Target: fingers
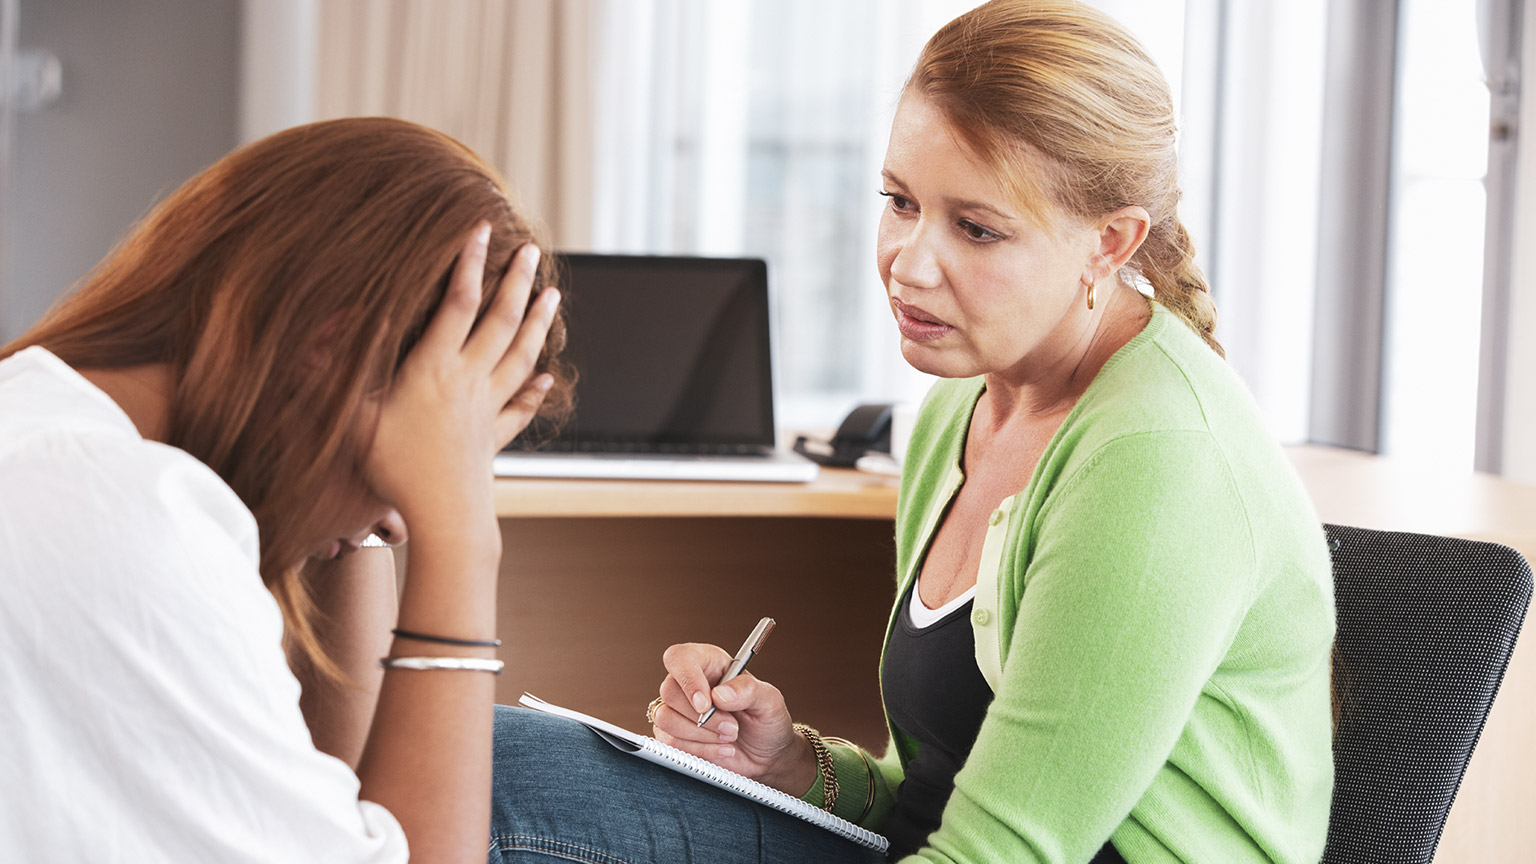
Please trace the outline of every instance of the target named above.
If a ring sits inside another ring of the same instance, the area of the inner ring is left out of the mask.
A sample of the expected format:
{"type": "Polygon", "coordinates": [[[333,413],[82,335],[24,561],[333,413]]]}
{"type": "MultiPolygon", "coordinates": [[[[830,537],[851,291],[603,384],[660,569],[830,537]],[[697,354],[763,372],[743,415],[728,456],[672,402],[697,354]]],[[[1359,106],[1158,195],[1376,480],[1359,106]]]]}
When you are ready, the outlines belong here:
{"type": "Polygon", "coordinates": [[[714,686],[730,664],[730,655],[716,646],[696,643],[672,645],[663,655],[663,662],[669,673],[659,691],[665,705],[656,712],[655,726],[659,737],[701,745],[728,745],[737,739],[743,718],[763,719],[783,711],[783,699],[777,688],[745,672],[730,681],[714,686]],[[702,728],[698,726],[697,719],[712,706],[717,710],[702,728]]]}
{"type": "Polygon", "coordinates": [[[483,221],[471,233],[457,260],[444,301],[422,336],[422,347],[429,352],[462,353],[470,368],[489,369],[494,390],[506,403],[522,397],[533,398],[526,388],[556,314],[561,297],[557,290],[547,288],[529,310],[529,301],[542,252],[531,242],[519,248],[485,316],[477,323],[491,226],[483,221]]]}
{"type": "Polygon", "coordinates": [[[776,687],[755,677],[750,673],[744,672],[737,677],[714,688],[711,693],[711,700],[717,708],[717,715],[721,712],[729,712],[734,715],[749,716],[758,716],[778,710],[783,704],[782,696],[776,687]]]}
{"type": "Polygon", "coordinates": [[[545,342],[548,332],[555,319],[561,295],[557,289],[550,287],[541,292],[537,300],[529,310],[526,318],[522,320],[509,347],[505,347],[492,373],[493,386],[499,388],[497,392],[512,393],[523,387],[534,369],[545,342]]]}
{"type": "Polygon", "coordinates": [[[481,321],[464,345],[465,353],[483,364],[483,368],[490,368],[502,358],[520,328],[536,276],[541,252],[533,243],[526,243],[517,250],[510,266],[500,283],[498,292],[481,321]]]}
{"type": "Polygon", "coordinates": [[[715,688],[712,692],[717,709],[702,728],[697,725],[697,715],[678,682],[669,676],[661,688],[663,704],[654,714],[653,735],[661,742],[724,766],[745,776],[756,777],[780,762],[785,749],[795,736],[782,695],[774,686],[745,673],[715,688]]]}
{"type": "Polygon", "coordinates": [[[663,663],[670,678],[679,686],[684,704],[690,706],[694,710],[695,718],[710,708],[710,692],[713,683],[722,676],[731,659],[729,654],[717,646],[695,643],[684,643],[671,646],[663,653],[663,663]]]}
{"type": "Polygon", "coordinates": [[[729,758],[735,754],[735,747],[728,743],[737,735],[737,725],[731,715],[718,711],[702,729],[697,724],[698,716],[709,708],[712,682],[720,678],[730,662],[730,655],[717,646],[697,643],[671,645],[663,654],[663,663],[669,673],[659,690],[665,704],[656,712],[655,733],[658,740],[707,759],[729,758]]]}
{"type": "Polygon", "coordinates": [[[664,716],[663,712],[671,709],[664,709],[657,711],[657,722],[653,730],[653,737],[662,743],[704,759],[716,762],[733,759],[738,753],[738,745],[732,741],[726,741],[717,733],[709,730],[696,728],[692,721],[673,712],[668,716],[664,716]]]}
{"type": "Polygon", "coordinates": [[[457,353],[462,349],[477,316],[482,295],[483,274],[491,228],[488,222],[482,222],[470,232],[460,252],[442,304],[423,334],[420,345],[429,351],[457,353]]]}
{"type": "Polygon", "coordinates": [[[496,419],[495,431],[498,450],[504,448],[520,433],[525,429],[535,416],[554,383],[553,375],[542,374],[527,383],[503,409],[496,419]]]}
{"type": "Polygon", "coordinates": [[[734,754],[734,748],[720,750],[721,745],[729,746],[738,732],[736,723],[728,714],[718,711],[703,728],[697,725],[698,712],[694,712],[674,679],[668,677],[661,690],[664,703],[655,713],[654,732],[657,739],[708,758],[725,757],[734,754]]]}

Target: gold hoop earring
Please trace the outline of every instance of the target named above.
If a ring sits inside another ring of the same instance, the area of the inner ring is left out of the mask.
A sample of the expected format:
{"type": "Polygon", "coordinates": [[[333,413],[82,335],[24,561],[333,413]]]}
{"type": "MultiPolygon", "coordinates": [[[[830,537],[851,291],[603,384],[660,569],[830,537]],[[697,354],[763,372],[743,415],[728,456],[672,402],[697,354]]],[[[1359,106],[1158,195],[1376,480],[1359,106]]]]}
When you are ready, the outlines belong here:
{"type": "Polygon", "coordinates": [[[1086,287],[1086,301],[1088,310],[1093,310],[1095,305],[1095,291],[1096,283],[1090,280],[1086,277],[1082,277],[1080,281],[1086,287]]]}

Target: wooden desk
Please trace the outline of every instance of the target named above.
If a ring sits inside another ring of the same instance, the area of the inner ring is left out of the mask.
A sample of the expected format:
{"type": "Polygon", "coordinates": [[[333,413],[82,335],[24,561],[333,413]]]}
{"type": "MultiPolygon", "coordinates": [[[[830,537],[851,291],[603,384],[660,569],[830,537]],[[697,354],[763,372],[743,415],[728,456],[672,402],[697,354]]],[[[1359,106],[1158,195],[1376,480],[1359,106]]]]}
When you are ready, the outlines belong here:
{"type": "Polygon", "coordinates": [[[648,517],[656,518],[775,517],[890,520],[894,519],[897,485],[895,478],[842,469],[823,469],[819,478],[811,483],[753,483],[506,479],[496,482],[497,514],[504,519],[648,517]]]}
{"type": "Polygon", "coordinates": [[[797,719],[881,749],[886,738],[877,680],[878,657],[893,591],[895,479],[847,470],[827,470],[812,484],[513,480],[497,481],[504,551],[498,614],[508,668],[498,681],[497,701],[513,702],[524,690],[640,731],[649,731],[642,714],[664,676],[661,653],[674,642],[703,640],[734,651],[763,614],[779,621],[767,650],[753,663],[752,672],[784,690],[797,719]]]}
{"type": "Polygon", "coordinates": [[[1403,464],[1382,457],[1328,447],[1298,446],[1286,448],[1324,521],[1370,528],[1437,534],[1498,542],[1517,549],[1530,560],[1536,561],[1536,488],[1486,474],[1437,471],[1403,464]]]}
{"type": "MultiPolygon", "coordinates": [[[[674,641],[710,641],[733,650],[761,614],[776,616],[780,627],[752,671],[784,690],[797,719],[878,748],[884,740],[875,669],[893,587],[895,480],[829,469],[813,484],[749,484],[504,480],[496,484],[505,551],[499,612],[508,668],[499,685],[499,701],[514,701],[523,689],[636,729],[644,729],[643,710],[662,677],[660,653],[674,641]]],[[[1504,542],[1536,561],[1536,489],[1486,475],[1448,474],[1413,468],[1365,454],[1320,447],[1287,449],[1324,522],[1504,542]]],[[[1525,814],[1536,801],[1536,739],[1528,719],[1536,705],[1536,622],[1521,640],[1447,823],[1436,864],[1526,860],[1536,845],[1536,824],[1525,814]]]]}

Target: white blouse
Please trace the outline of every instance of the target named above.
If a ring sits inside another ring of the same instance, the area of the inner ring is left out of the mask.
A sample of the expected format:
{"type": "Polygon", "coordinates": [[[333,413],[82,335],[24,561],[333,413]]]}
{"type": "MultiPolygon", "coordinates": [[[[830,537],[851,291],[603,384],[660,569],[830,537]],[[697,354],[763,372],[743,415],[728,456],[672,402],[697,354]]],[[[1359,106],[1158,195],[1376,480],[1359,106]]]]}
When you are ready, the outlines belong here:
{"type": "Polygon", "coordinates": [[[284,660],[281,613],[258,575],[258,542],[255,518],[219,476],[180,449],[144,440],[117,404],[52,354],[33,347],[0,362],[0,858],[17,861],[200,862],[404,862],[408,856],[403,829],[383,806],[358,799],[359,781],[345,763],[315,750],[298,706],[299,686],[284,660]]]}

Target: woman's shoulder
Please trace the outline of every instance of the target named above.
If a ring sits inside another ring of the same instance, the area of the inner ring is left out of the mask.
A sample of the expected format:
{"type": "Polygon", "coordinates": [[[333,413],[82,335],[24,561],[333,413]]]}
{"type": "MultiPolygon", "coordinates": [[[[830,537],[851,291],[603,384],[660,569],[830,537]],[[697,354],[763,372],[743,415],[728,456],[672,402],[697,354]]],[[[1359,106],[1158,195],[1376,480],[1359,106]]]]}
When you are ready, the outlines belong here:
{"type": "MultiPolygon", "coordinates": [[[[214,472],[182,450],[140,438],[130,422],[61,375],[46,375],[18,386],[0,373],[0,549],[0,652],[22,652],[29,660],[0,671],[5,693],[33,706],[39,719],[0,752],[36,797],[52,806],[101,775],[116,778],[92,818],[113,828],[120,846],[153,857],[185,858],[189,847],[228,842],[242,853],[292,860],[295,849],[315,860],[404,860],[405,836],[380,806],[358,801],[357,779],[342,763],[315,751],[298,709],[299,686],[285,661],[281,612],[260,578],[256,523],[248,509],[214,472]],[[239,840],[253,812],[284,829],[253,842],[239,840]],[[77,718],[100,717],[107,710],[114,721],[84,730],[77,718]],[[152,788],[169,794],[136,798],[135,789],[152,788]],[[77,746],[87,732],[91,746],[77,746]]],[[[56,846],[57,836],[41,831],[29,839],[56,846]]]]}
{"type": "Polygon", "coordinates": [[[1153,302],[1153,316],[1143,332],[1129,342],[1104,366],[1068,423],[1080,430],[1096,430],[1107,435],[1204,432],[1224,441],[1246,441],[1272,447],[1273,442],[1256,403],[1235,370],[1176,315],[1153,302]]]}
{"type": "Polygon", "coordinates": [[[83,557],[96,546],[82,541],[85,536],[103,537],[119,556],[139,552],[164,556],[168,545],[233,549],[253,567],[259,554],[254,516],[216,473],[184,451],[142,438],[126,415],[107,397],[51,355],[17,356],[0,363],[0,474],[9,480],[0,490],[0,519],[14,530],[30,525],[22,538],[69,537],[68,546],[83,557]]]}
{"type": "Polygon", "coordinates": [[[1306,500],[1287,458],[1253,398],[1235,371],[1176,315],[1155,304],[1152,322],[1106,366],[1058,434],[1047,474],[1062,484],[1094,464],[1098,476],[1155,473],[1171,483],[1202,477],[1210,470],[1229,477],[1234,492],[1241,497],[1273,499],[1283,489],[1283,500],[1301,502],[1306,500]]]}

